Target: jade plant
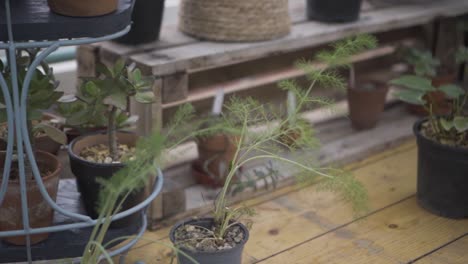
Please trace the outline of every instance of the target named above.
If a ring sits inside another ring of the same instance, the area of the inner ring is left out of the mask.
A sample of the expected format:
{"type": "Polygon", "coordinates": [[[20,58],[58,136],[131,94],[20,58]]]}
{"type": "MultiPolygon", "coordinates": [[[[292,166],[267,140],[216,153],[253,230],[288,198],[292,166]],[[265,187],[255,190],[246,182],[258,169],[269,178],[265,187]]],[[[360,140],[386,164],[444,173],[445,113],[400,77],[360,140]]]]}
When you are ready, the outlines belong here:
{"type": "MultiPolygon", "coordinates": [[[[405,75],[391,81],[392,84],[406,88],[395,95],[402,101],[412,104],[419,105],[425,109],[428,114],[428,121],[424,130],[425,135],[443,144],[456,145],[465,144],[468,130],[468,118],[464,112],[464,107],[468,98],[466,91],[456,84],[448,84],[437,87],[434,86],[431,79],[427,76],[409,75],[405,75]],[[450,111],[448,114],[441,116],[437,114],[437,105],[433,97],[435,91],[442,92],[448,100],[450,104],[450,111]]],[[[456,62],[460,64],[468,61],[468,48],[462,47],[456,51],[456,62]]]]}
{"type": "Polygon", "coordinates": [[[437,73],[437,69],[440,65],[440,61],[436,58],[434,58],[431,52],[426,50],[422,50],[414,48],[410,48],[405,51],[404,58],[405,62],[412,66],[415,75],[425,77],[435,77],[437,73]]]}
{"type": "MultiPolygon", "coordinates": [[[[39,67],[35,69],[30,83],[27,101],[27,121],[29,134],[31,142],[34,148],[34,139],[39,135],[45,134],[53,140],[61,144],[66,144],[66,138],[63,132],[48,122],[43,119],[43,112],[52,108],[63,94],[63,93],[57,90],[59,83],[55,79],[52,68],[46,62],[42,62],[39,67]]],[[[18,87],[21,93],[24,80],[31,64],[38,54],[39,49],[26,49],[24,50],[18,50],[16,54],[18,87]]],[[[12,93],[12,79],[11,68],[7,66],[0,60],[0,73],[4,76],[11,93],[12,93]]],[[[6,106],[1,103],[0,112],[0,123],[5,123],[7,120],[6,106]]],[[[5,102],[3,92],[0,96],[0,102],[5,102]]],[[[6,125],[5,130],[6,133],[6,125]]]]}
{"type": "Polygon", "coordinates": [[[137,102],[146,104],[153,103],[154,99],[154,94],[151,88],[151,78],[142,76],[141,71],[132,65],[127,66],[123,60],[119,60],[111,67],[100,65],[97,77],[83,79],[74,99],[61,104],[60,108],[66,119],[66,125],[77,127],[98,127],[103,126],[107,128],[108,142],[108,149],[110,158],[114,161],[118,161],[121,157],[118,146],[117,137],[117,130],[132,121],[126,113],[128,100],[132,96],[137,102]]]}

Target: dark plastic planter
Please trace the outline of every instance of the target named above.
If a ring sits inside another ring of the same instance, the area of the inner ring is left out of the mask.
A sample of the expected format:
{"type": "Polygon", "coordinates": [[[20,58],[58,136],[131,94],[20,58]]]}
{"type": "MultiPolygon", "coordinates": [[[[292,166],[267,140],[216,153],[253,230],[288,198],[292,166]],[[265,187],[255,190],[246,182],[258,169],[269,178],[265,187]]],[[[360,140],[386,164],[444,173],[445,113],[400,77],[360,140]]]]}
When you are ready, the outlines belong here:
{"type": "MultiPolygon", "coordinates": [[[[244,232],[245,236],[243,241],[235,247],[231,249],[224,250],[213,252],[194,252],[187,249],[181,248],[179,249],[188,255],[201,264],[241,264],[242,260],[242,254],[245,244],[249,238],[249,233],[247,228],[243,224],[239,223],[239,225],[244,232]]],[[[214,218],[203,218],[199,219],[192,219],[180,222],[173,227],[170,232],[170,239],[175,246],[175,232],[180,226],[189,224],[192,225],[201,226],[207,228],[211,228],[213,224],[214,218]]],[[[179,254],[179,264],[193,264],[193,262],[181,254],[179,254]]]]}
{"type": "Polygon", "coordinates": [[[453,147],[440,144],[425,137],[420,133],[420,126],[428,119],[423,119],[415,123],[413,130],[417,138],[418,152],[418,164],[417,195],[418,201],[421,206],[434,214],[445,217],[459,219],[468,217],[468,149],[453,147]]]}
{"type": "MultiPolygon", "coordinates": [[[[99,178],[109,179],[112,175],[125,166],[121,163],[113,164],[105,164],[92,162],[85,160],[77,155],[86,147],[107,142],[107,135],[104,131],[77,137],[69,144],[68,151],[70,162],[70,167],[77,180],[77,183],[85,209],[88,215],[94,219],[98,217],[97,204],[99,195],[102,185],[96,180],[99,178]]],[[[128,209],[140,203],[144,198],[144,189],[136,191],[129,195],[123,204],[122,210],[128,209]]],[[[139,211],[129,216],[114,222],[111,227],[123,227],[128,226],[139,221],[139,211]]],[[[137,135],[132,133],[126,133],[120,132],[117,136],[120,143],[127,144],[131,146],[135,145],[137,139],[137,135]]]]}
{"type": "Polygon", "coordinates": [[[361,8],[362,0],[307,0],[307,16],[309,20],[316,20],[324,22],[350,22],[358,20],[361,8]]]}
{"type": "Polygon", "coordinates": [[[136,0],[132,15],[132,25],[131,30],[127,34],[122,37],[115,40],[120,43],[134,45],[142,44],[155,41],[159,39],[160,32],[162,21],[164,9],[164,0],[136,0]]]}

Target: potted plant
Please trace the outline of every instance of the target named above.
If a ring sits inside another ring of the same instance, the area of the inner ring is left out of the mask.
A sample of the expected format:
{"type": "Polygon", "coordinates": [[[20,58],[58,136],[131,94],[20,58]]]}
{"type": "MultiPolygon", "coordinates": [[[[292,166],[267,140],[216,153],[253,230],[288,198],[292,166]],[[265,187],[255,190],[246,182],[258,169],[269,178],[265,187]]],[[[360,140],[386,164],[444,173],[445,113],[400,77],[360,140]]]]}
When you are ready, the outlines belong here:
{"type": "Polygon", "coordinates": [[[307,16],[309,20],[316,20],[326,22],[352,22],[358,20],[359,18],[362,0],[345,0],[347,1],[335,0],[324,1],[318,0],[307,0],[307,16]]]}
{"type": "Polygon", "coordinates": [[[122,37],[115,41],[123,44],[137,45],[155,41],[157,41],[159,38],[162,22],[164,10],[164,6],[165,0],[136,0],[135,5],[133,9],[132,16],[132,26],[130,30],[127,34],[122,37]]]}
{"type": "MultiPolygon", "coordinates": [[[[127,108],[127,101],[129,97],[134,97],[137,102],[144,103],[152,103],[154,95],[152,91],[149,78],[143,77],[140,71],[131,66],[127,67],[121,59],[112,67],[101,66],[99,77],[84,79],[76,95],[76,100],[84,102],[84,110],[76,112],[72,118],[75,125],[79,125],[80,121],[84,123],[88,122],[90,116],[105,120],[106,131],[84,135],[74,139],[69,145],[68,151],[71,170],[76,177],[79,190],[87,213],[95,219],[98,215],[96,208],[97,201],[102,186],[99,178],[108,179],[119,170],[125,167],[125,163],[134,158],[134,148],[138,136],[132,133],[117,131],[118,118],[127,108]]],[[[124,203],[123,208],[128,208],[139,202],[143,197],[143,189],[138,192],[134,192],[124,203]]],[[[132,215],[118,223],[125,225],[137,215],[132,215]]]]}
{"type": "MultiPolygon", "coordinates": [[[[52,69],[44,63],[36,69],[32,77],[29,89],[27,117],[29,136],[35,155],[35,159],[45,188],[52,199],[56,199],[59,178],[62,169],[61,164],[57,157],[49,153],[37,149],[37,139],[47,137],[60,143],[65,143],[65,136],[61,131],[50,125],[39,121],[42,116],[42,111],[51,107],[62,94],[56,90],[58,84],[53,77],[52,69]],[[36,137],[39,132],[42,137],[36,137]]],[[[18,164],[18,153],[23,150],[17,149],[13,156],[7,190],[3,201],[0,205],[0,231],[23,229],[22,218],[20,192],[20,186],[18,164]]],[[[25,169],[28,197],[28,207],[30,226],[34,228],[46,227],[52,225],[53,211],[47,204],[34,180],[31,165],[26,157],[25,169]]],[[[16,57],[18,78],[18,85],[21,89],[27,71],[38,50],[19,50],[16,57]]],[[[10,67],[3,65],[0,60],[0,70],[5,79],[11,91],[13,81],[10,67]]],[[[18,245],[25,245],[27,239],[23,236],[1,238],[6,242],[18,245]]],[[[48,232],[43,234],[31,235],[31,244],[39,243],[48,237],[48,232]]],[[[1,151],[0,156],[0,165],[3,171],[8,168],[5,167],[6,151],[1,151]]],[[[7,122],[5,107],[3,103],[0,113],[1,122],[7,122]]],[[[4,96],[0,94],[0,102],[5,102],[4,96]]]]}
{"type": "Polygon", "coordinates": [[[111,13],[117,10],[119,0],[82,0],[78,1],[70,0],[47,0],[50,10],[61,15],[77,17],[88,17],[99,16],[111,13]]]}
{"type": "MultiPolygon", "coordinates": [[[[226,105],[221,117],[219,129],[230,131],[238,131],[234,158],[229,169],[225,182],[214,203],[213,216],[204,218],[194,218],[182,221],[175,225],[170,232],[170,238],[175,247],[198,262],[206,264],[217,263],[234,264],[241,263],[242,251],[249,237],[248,227],[241,222],[244,217],[251,215],[252,210],[246,207],[230,207],[229,200],[229,195],[234,177],[244,165],[250,162],[260,160],[270,160],[290,166],[301,171],[301,179],[306,180],[317,179],[312,176],[320,176],[324,179],[321,183],[323,187],[339,191],[348,199],[354,202],[354,208],[362,208],[366,201],[365,189],[349,174],[337,169],[329,168],[317,168],[299,149],[317,148],[316,139],[312,134],[304,134],[295,143],[286,157],[281,156],[281,150],[277,148],[278,138],[298,129],[301,124],[297,122],[290,122],[289,118],[297,115],[291,115],[278,123],[276,116],[269,114],[272,108],[251,98],[240,99],[235,97],[226,105]],[[260,124],[265,128],[260,131],[248,129],[251,126],[260,124]],[[283,124],[288,124],[288,129],[283,128],[283,124]]],[[[311,92],[315,85],[321,84],[339,83],[343,82],[327,69],[318,70],[314,69],[308,64],[308,74],[312,81],[308,88],[303,89],[292,81],[285,81],[280,84],[282,88],[295,94],[297,99],[297,103],[294,112],[298,114],[304,105],[312,103],[323,104],[323,99],[311,97],[311,92]]],[[[338,49],[325,53],[318,57],[319,61],[338,67],[337,55],[349,55],[367,48],[361,41],[368,36],[360,36],[338,43],[333,47],[339,47],[345,43],[347,47],[354,47],[346,50],[338,49]]],[[[192,263],[190,259],[182,255],[178,255],[180,264],[192,263]]]]}
{"type": "MultiPolygon", "coordinates": [[[[416,122],[413,129],[417,139],[418,153],[417,197],[420,205],[432,213],[449,218],[468,218],[468,198],[466,194],[468,190],[468,166],[466,162],[468,155],[468,118],[463,109],[468,97],[466,91],[454,84],[446,84],[436,88],[430,78],[413,75],[405,75],[391,81],[395,85],[403,86],[407,89],[396,94],[403,101],[423,107],[427,112],[429,116],[416,122]],[[435,90],[442,92],[451,102],[450,112],[445,115],[436,115],[434,101],[427,100],[435,90]]],[[[459,53],[458,62],[467,60],[459,53]]]]}
{"type": "MultiPolygon", "coordinates": [[[[430,78],[433,86],[436,88],[443,85],[453,83],[455,80],[455,73],[443,73],[440,68],[441,64],[439,60],[433,57],[431,52],[412,48],[406,51],[404,57],[405,61],[411,68],[415,75],[423,77],[430,78]]],[[[448,101],[443,92],[436,90],[428,94],[425,99],[433,105],[433,113],[440,115],[449,114],[451,105],[448,101]]],[[[412,104],[408,104],[408,108],[409,112],[419,116],[427,116],[428,114],[424,107],[412,104]]]]}

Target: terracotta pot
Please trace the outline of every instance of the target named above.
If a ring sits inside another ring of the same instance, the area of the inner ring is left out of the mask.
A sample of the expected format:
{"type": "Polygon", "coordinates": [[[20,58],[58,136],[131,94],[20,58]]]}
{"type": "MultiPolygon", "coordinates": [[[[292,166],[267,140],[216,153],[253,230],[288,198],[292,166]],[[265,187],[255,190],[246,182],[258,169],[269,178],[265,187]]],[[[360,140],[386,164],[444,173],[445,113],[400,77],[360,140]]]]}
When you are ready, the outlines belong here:
{"type": "MultiPolygon", "coordinates": [[[[17,230],[23,229],[21,208],[20,187],[19,179],[9,180],[7,192],[3,202],[0,206],[0,231],[17,230]]],[[[27,196],[30,227],[38,228],[51,226],[53,221],[53,210],[47,203],[41,194],[39,188],[34,180],[27,180],[27,196]]],[[[42,178],[42,179],[48,193],[53,200],[56,200],[59,179],[62,169],[61,165],[58,159],[49,153],[37,151],[35,156],[40,169],[44,168],[51,173],[42,178]]],[[[17,245],[26,245],[26,240],[25,236],[18,236],[14,237],[9,237],[1,238],[6,242],[17,245]]],[[[47,233],[41,233],[43,234],[31,235],[31,243],[35,244],[45,240],[50,235],[47,233]]],[[[3,168],[6,152],[0,152],[0,165],[3,168]]]]}
{"type": "MultiPolygon", "coordinates": [[[[452,107],[450,101],[446,98],[444,93],[439,91],[435,91],[430,93],[430,97],[425,96],[424,99],[428,102],[432,103],[435,106],[433,110],[435,115],[447,115],[451,113],[452,107]]],[[[439,87],[443,85],[450,84],[454,83],[456,76],[455,74],[446,74],[448,75],[439,76],[432,78],[432,85],[435,87],[439,87]]],[[[427,116],[429,113],[422,106],[409,104],[407,106],[408,111],[413,114],[419,116],[427,116]]]]}
{"type": "MultiPolygon", "coordinates": [[[[57,155],[58,151],[60,150],[61,144],[53,140],[49,137],[47,135],[43,135],[35,138],[35,149],[49,153],[53,155],[57,155]]],[[[0,151],[5,151],[7,147],[7,142],[3,139],[0,138],[0,151]]]]}
{"type": "MultiPolygon", "coordinates": [[[[68,150],[71,170],[77,179],[78,190],[80,191],[82,200],[85,208],[89,216],[95,219],[98,217],[97,204],[102,185],[96,179],[101,178],[107,179],[111,178],[114,174],[125,166],[123,163],[114,163],[108,164],[92,162],[83,159],[78,155],[84,148],[100,144],[107,144],[108,140],[108,135],[104,132],[100,132],[82,136],[77,138],[70,143],[68,150]]],[[[122,211],[130,208],[140,203],[144,198],[144,188],[129,195],[123,204],[122,211]]],[[[133,133],[117,132],[118,142],[130,146],[135,146],[138,136],[133,133]]],[[[120,227],[127,226],[139,220],[140,214],[137,212],[129,216],[114,222],[111,227],[120,227]]]]}
{"type": "Polygon", "coordinates": [[[54,12],[63,15],[67,16],[80,17],[88,17],[99,16],[111,13],[117,10],[118,4],[118,0],[55,0],[48,0],[48,4],[50,9],[54,12]]]}
{"type": "Polygon", "coordinates": [[[385,106],[385,101],[388,88],[385,84],[373,82],[375,89],[348,89],[348,97],[349,113],[352,125],[356,130],[370,129],[376,126],[380,115],[383,111],[385,106]]]}
{"type": "Polygon", "coordinates": [[[199,138],[198,146],[199,158],[194,164],[195,171],[194,175],[198,183],[201,184],[213,187],[220,187],[224,185],[225,178],[232,162],[236,151],[236,147],[235,143],[239,138],[239,137],[222,134],[218,134],[209,137],[199,138]],[[220,171],[224,168],[224,172],[220,171]]]}

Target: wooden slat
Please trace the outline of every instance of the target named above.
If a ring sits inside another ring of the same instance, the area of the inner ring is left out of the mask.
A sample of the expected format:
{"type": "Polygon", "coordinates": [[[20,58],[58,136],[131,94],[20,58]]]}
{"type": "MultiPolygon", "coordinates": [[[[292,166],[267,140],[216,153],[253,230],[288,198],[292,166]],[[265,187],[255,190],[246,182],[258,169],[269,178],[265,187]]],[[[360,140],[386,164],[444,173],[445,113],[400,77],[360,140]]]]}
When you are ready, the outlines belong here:
{"type": "Polygon", "coordinates": [[[408,263],[422,255],[468,232],[468,220],[456,220],[439,217],[429,213],[417,205],[416,198],[413,197],[398,204],[385,209],[364,219],[333,231],[261,262],[270,264],[281,263],[327,263],[372,264],[376,263],[383,264],[408,263]]]}
{"type": "MultiPolygon", "coordinates": [[[[281,196],[273,199],[261,197],[247,202],[259,213],[253,218],[254,224],[250,238],[245,250],[244,263],[252,263],[257,260],[262,259],[312,238],[353,220],[354,216],[348,204],[337,198],[335,194],[317,192],[315,186],[311,186],[292,193],[294,187],[286,188],[286,192],[279,190],[281,196]]],[[[371,211],[374,211],[394,203],[415,193],[415,157],[416,153],[414,141],[356,164],[350,167],[358,179],[362,181],[369,191],[371,211]]],[[[130,252],[129,260],[144,260],[148,263],[169,263],[168,254],[168,249],[158,245],[152,244],[130,252]]],[[[163,229],[157,233],[168,233],[170,229],[163,229]]],[[[286,261],[282,263],[294,263],[286,261]]],[[[166,238],[163,242],[167,242],[166,238]]]]}
{"type": "Polygon", "coordinates": [[[326,43],[358,33],[372,33],[385,31],[424,24],[432,20],[436,17],[453,16],[460,15],[468,11],[468,1],[447,0],[445,1],[433,1],[423,5],[419,4],[399,5],[384,9],[371,11],[366,14],[357,22],[345,24],[325,24],[314,22],[307,22],[294,25],[291,34],[284,38],[266,42],[250,43],[228,43],[198,42],[193,44],[147,53],[138,54],[130,57],[142,66],[151,67],[154,75],[166,75],[175,72],[193,69],[199,70],[215,66],[227,65],[270,55],[297,50],[303,48],[326,43]]]}
{"type": "Polygon", "coordinates": [[[417,261],[418,264],[466,264],[468,261],[468,235],[465,236],[447,245],[427,256],[417,261]]]}
{"type": "MultiPolygon", "coordinates": [[[[229,81],[208,86],[203,88],[199,88],[195,91],[189,93],[186,99],[164,104],[163,105],[163,109],[167,109],[173,107],[186,103],[191,103],[207,99],[214,97],[219,89],[222,88],[226,94],[238,92],[270,84],[276,83],[282,80],[301,77],[305,75],[304,71],[292,65],[291,66],[277,71],[252,75],[232,81],[229,81]]],[[[351,58],[351,62],[354,63],[378,58],[393,54],[397,48],[393,45],[386,45],[376,49],[356,55],[351,58]]],[[[322,69],[326,67],[326,65],[317,63],[312,65],[318,69],[322,69]]]]}

